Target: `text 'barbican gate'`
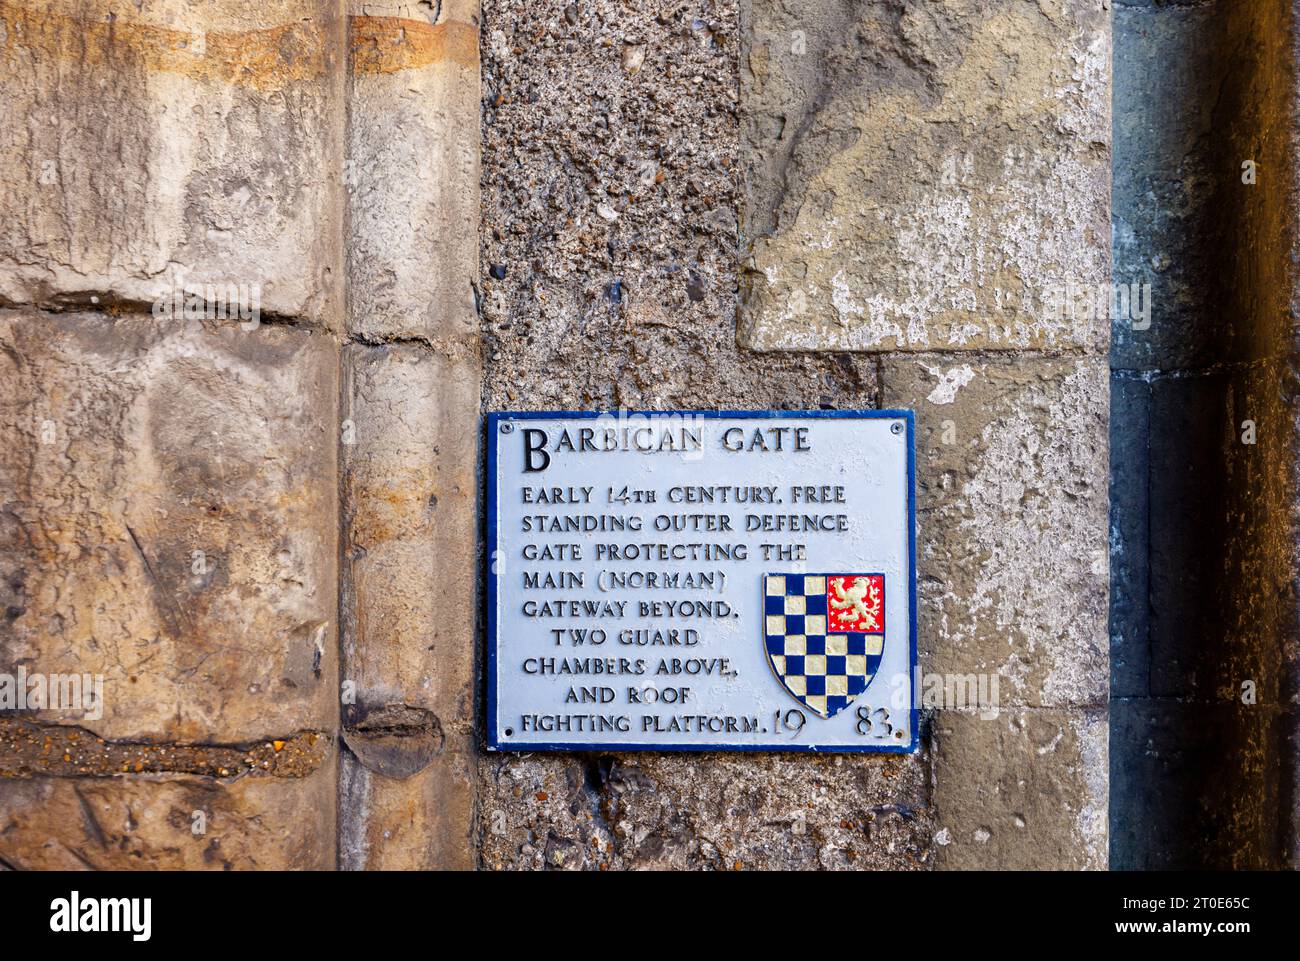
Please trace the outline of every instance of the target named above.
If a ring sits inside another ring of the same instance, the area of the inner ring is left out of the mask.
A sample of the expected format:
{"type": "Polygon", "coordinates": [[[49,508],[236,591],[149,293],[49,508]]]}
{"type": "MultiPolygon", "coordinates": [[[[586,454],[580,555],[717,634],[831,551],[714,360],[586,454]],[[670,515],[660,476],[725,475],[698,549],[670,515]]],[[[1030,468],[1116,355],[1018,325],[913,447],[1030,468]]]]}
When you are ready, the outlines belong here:
{"type": "Polygon", "coordinates": [[[909,411],[593,413],[587,412],[489,414],[488,581],[489,744],[493,749],[579,750],[583,749],[909,751],[916,746],[913,414],[909,411]]]}

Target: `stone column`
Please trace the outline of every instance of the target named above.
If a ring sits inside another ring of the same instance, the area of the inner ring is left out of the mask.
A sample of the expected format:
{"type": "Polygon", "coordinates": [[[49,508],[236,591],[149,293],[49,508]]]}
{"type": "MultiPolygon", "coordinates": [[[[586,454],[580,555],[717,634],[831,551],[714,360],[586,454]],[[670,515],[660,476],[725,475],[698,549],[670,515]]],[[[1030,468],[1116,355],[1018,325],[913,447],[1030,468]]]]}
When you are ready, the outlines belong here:
{"type": "Polygon", "coordinates": [[[1297,537],[1296,304],[1296,6],[1290,2],[1241,4],[1218,0],[1179,7],[1124,1],[1116,6],[1115,268],[1117,281],[1151,284],[1151,314],[1145,326],[1116,321],[1112,339],[1114,602],[1112,864],[1125,869],[1275,869],[1295,863],[1297,740],[1297,537]]]}
{"type": "Polygon", "coordinates": [[[474,683],[477,595],[477,476],[480,363],[475,302],[479,106],[477,4],[358,3],[350,22],[347,146],[348,343],[343,352],[342,424],[344,745],[340,786],[340,866],[351,869],[473,868],[477,859],[473,845],[474,683]]]}
{"type": "Polygon", "coordinates": [[[337,723],[337,345],[331,332],[341,326],[342,17],[323,0],[230,0],[202,5],[7,1],[0,3],[0,50],[6,82],[0,94],[0,123],[7,130],[0,169],[0,595],[0,673],[102,677],[102,698],[0,719],[0,862],[15,868],[327,868],[335,864],[335,731],[337,723]]]}

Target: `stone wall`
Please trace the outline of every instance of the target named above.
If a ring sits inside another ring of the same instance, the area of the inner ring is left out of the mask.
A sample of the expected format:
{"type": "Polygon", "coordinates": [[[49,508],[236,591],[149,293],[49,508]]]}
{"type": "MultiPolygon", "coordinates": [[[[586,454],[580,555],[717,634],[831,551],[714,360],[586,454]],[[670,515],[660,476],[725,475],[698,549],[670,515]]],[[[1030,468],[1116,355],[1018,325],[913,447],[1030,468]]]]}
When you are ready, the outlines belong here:
{"type": "Polygon", "coordinates": [[[857,867],[1104,866],[1106,862],[1106,434],[1105,323],[1055,325],[1040,307],[1049,285],[1103,283],[1109,275],[1109,23],[1102,4],[900,4],[676,2],[645,10],[622,2],[485,2],[482,243],[487,409],[908,407],[918,410],[922,670],[1002,676],[1002,714],[993,721],[953,710],[927,714],[923,750],[908,757],[490,756],[481,764],[483,854],[485,867],[857,867]]]}
{"type": "Polygon", "coordinates": [[[1280,865],[1296,858],[1294,267],[1294,36],[1291,4],[1082,0],[490,0],[216,0],[0,0],[0,123],[0,420],[0,672],[88,672],[105,678],[98,707],[0,713],[0,868],[1058,868],[1280,865]],[[557,409],[898,409],[917,411],[920,666],[930,677],[997,679],[997,705],[925,704],[920,749],[911,755],[486,753],[480,735],[482,412],[557,409]],[[1152,325],[1116,325],[1062,296],[1155,277],[1152,325]]]}
{"type": "Polygon", "coordinates": [[[0,647],[0,671],[103,674],[103,711],[49,713],[0,721],[0,858],[13,867],[328,867],[334,865],[337,702],[337,343],[342,295],[340,155],[345,23],[328,4],[302,0],[197,5],[57,2],[29,5],[0,3],[0,50],[5,72],[0,117],[6,130],[0,263],[0,419],[5,440],[0,457],[0,559],[7,597],[0,647]],[[160,316],[153,303],[183,307],[185,285],[217,285],[261,283],[261,323],[160,316]]]}
{"type": "Polygon", "coordinates": [[[473,637],[479,338],[474,302],[475,245],[430,239],[472,237],[477,219],[478,8],[460,2],[345,5],[333,0],[4,3],[0,3],[1,115],[6,130],[0,255],[0,566],[5,614],[0,629],[0,672],[102,674],[103,704],[90,710],[5,712],[0,729],[0,864],[10,867],[198,868],[472,867],[473,637]]]}
{"type": "Polygon", "coordinates": [[[473,283],[478,265],[472,239],[478,215],[476,128],[478,105],[477,4],[463,0],[434,3],[354,3],[346,139],[347,340],[341,356],[342,498],[341,590],[342,680],[356,686],[356,703],[344,704],[340,791],[340,867],[347,869],[471,868],[476,862],[470,839],[473,811],[475,581],[479,338],[473,283]]]}

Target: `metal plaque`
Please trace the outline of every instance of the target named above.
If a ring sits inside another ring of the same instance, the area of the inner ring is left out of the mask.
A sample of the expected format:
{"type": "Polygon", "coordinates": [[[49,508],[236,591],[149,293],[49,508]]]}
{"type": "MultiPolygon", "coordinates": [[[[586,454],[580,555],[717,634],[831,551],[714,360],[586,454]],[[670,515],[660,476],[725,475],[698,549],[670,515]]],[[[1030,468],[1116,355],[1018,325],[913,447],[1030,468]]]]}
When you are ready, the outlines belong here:
{"type": "Polygon", "coordinates": [[[488,742],[501,750],[792,750],[909,752],[917,744],[913,413],[909,411],[489,413],[487,510],[488,742]]]}

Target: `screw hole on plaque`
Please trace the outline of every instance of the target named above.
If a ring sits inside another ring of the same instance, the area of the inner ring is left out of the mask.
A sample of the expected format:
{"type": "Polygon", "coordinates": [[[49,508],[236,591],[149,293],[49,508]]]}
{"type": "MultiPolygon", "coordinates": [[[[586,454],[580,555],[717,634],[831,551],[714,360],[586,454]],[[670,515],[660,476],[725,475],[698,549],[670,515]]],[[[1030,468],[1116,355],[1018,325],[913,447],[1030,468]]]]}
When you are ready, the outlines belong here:
{"type": "Polygon", "coordinates": [[[513,424],[508,422],[504,422],[500,424],[500,429],[502,433],[509,433],[513,431],[513,424]]]}
{"type": "Polygon", "coordinates": [[[903,433],[904,426],[902,422],[895,422],[891,424],[891,432],[897,435],[903,433]]]}
{"type": "Polygon", "coordinates": [[[513,736],[513,728],[506,728],[504,732],[505,736],[508,737],[513,736]]]}

